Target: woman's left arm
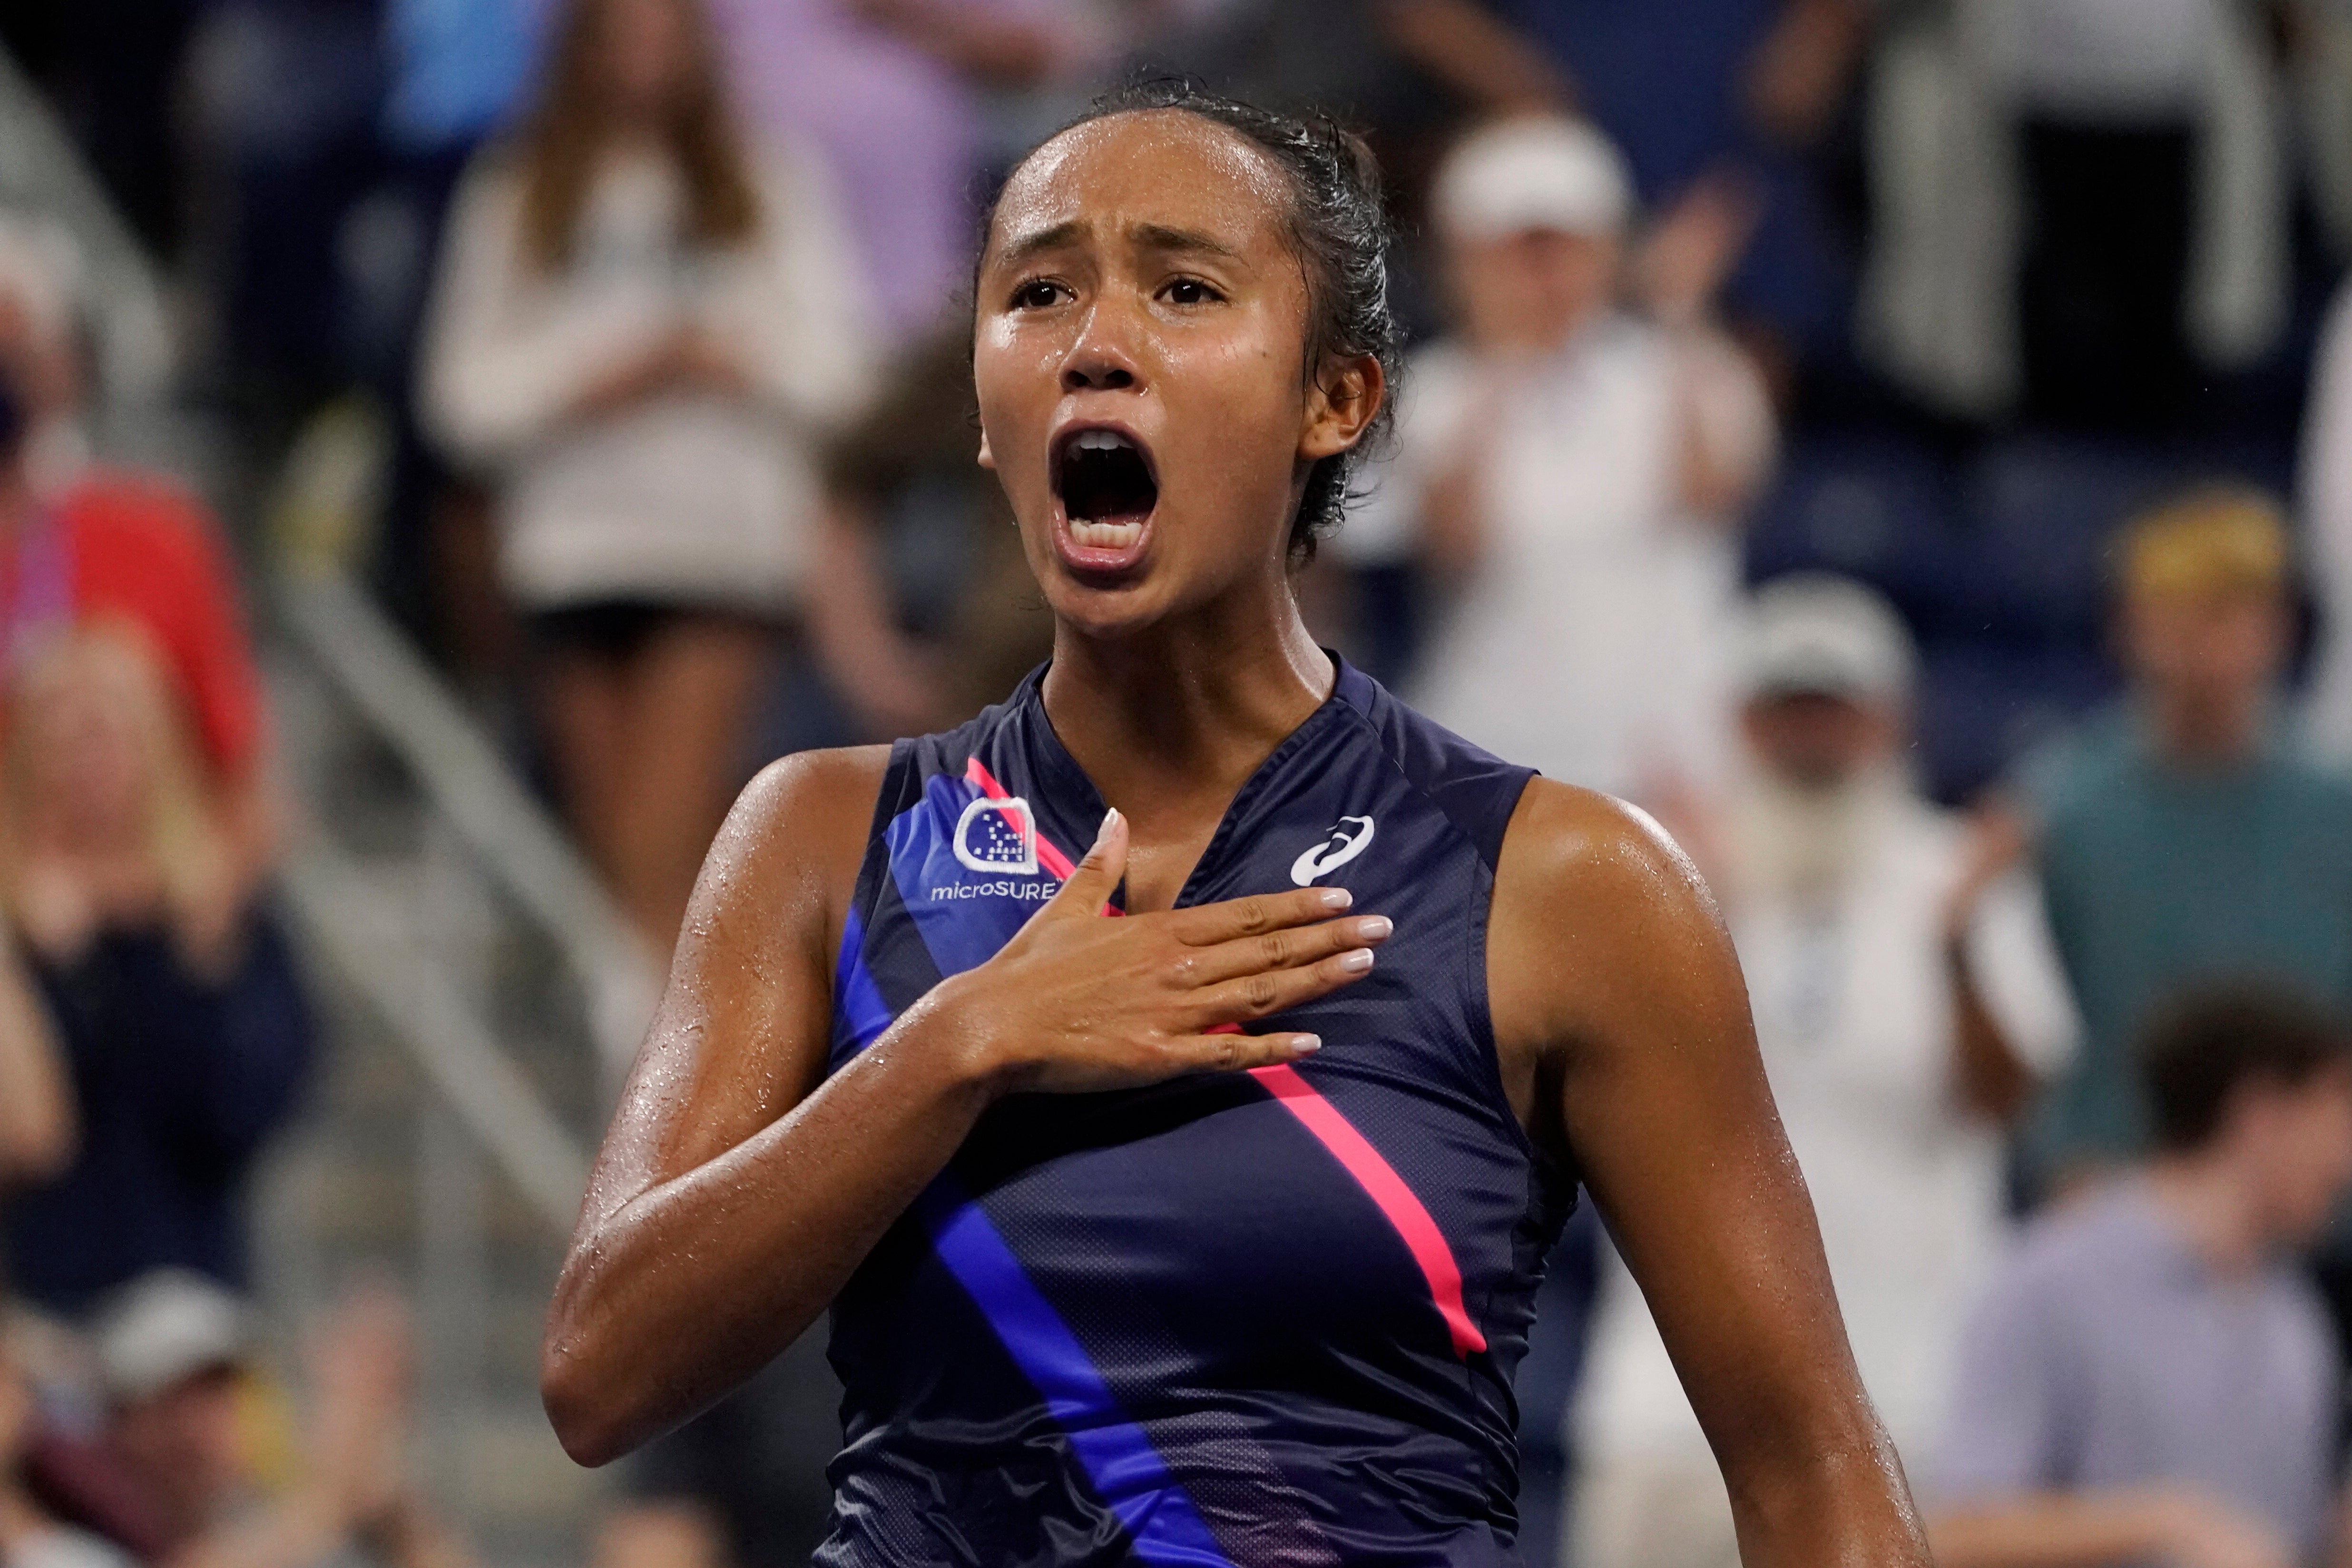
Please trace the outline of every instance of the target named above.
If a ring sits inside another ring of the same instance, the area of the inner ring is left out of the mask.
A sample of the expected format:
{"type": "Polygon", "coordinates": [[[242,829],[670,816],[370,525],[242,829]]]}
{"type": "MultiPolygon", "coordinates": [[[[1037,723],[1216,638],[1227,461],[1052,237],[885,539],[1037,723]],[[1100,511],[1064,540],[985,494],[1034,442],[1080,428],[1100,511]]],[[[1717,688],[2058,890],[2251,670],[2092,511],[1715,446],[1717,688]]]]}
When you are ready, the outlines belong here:
{"type": "Polygon", "coordinates": [[[1488,961],[1496,1032],[1507,1081],[1525,1120],[1573,1160],[1643,1293],[1726,1478],[1748,1568],[1839,1565],[1926,1568],[1930,1560],[1899,1463],[1862,1386],[1844,1334],[1808,1194],[1782,1130],[1760,1065],[1741,973],[1708,893],[1689,862],[1646,817],[1610,799],[1538,778],[1523,795],[1504,841],[1494,897],[1488,961]]]}

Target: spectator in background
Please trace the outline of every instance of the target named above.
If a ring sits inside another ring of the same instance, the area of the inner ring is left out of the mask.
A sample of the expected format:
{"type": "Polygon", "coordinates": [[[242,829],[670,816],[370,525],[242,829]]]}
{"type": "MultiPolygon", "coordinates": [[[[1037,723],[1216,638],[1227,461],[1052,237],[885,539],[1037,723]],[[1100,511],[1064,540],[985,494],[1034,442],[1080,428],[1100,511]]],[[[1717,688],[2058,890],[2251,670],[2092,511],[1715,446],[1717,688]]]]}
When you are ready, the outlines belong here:
{"type": "Polygon", "coordinates": [[[550,0],[384,0],[382,23],[389,78],[378,134],[383,167],[350,228],[373,242],[366,247],[370,287],[359,289],[361,361],[390,418],[394,442],[373,562],[375,589],[400,622],[462,676],[480,677],[501,668],[511,648],[510,626],[497,597],[486,499],[477,487],[456,483],[417,423],[420,328],[448,213],[464,170],[482,143],[504,128],[526,96],[550,0]]]}
{"type": "Polygon", "coordinates": [[[1729,180],[1757,203],[1756,232],[1727,281],[1731,305],[1745,329],[1763,328],[1775,349],[1843,342],[1848,280],[1812,160],[1839,115],[1872,33],[1873,0],[1484,0],[1485,5],[1566,81],[1570,102],[1624,151],[1637,195],[1648,209],[1663,213],[1729,180]]]}
{"type": "Polygon", "coordinates": [[[750,122],[820,153],[843,196],[864,280],[886,335],[902,342],[940,326],[967,278],[974,251],[983,135],[982,93],[1034,86],[1057,75],[1075,75],[1100,59],[1110,38],[1083,0],[712,0],[733,80],[750,122]]]}
{"type": "MultiPolygon", "coordinates": [[[[1919,1455],[1939,1430],[1964,1310],[1995,1263],[2003,1229],[2002,1128],[2072,1043],[2074,1019],[2033,887],[1978,856],[1962,823],[1923,800],[1905,766],[1916,659],[1904,625],[1875,593],[1842,578],[1801,574],[1764,586],[1748,615],[1741,658],[1747,766],[1723,818],[1721,893],[1752,1001],[1766,1071],[1813,1202],[1857,1365],[1899,1453],[1919,1455]]],[[[1738,1568],[1732,1514],[1712,1455],[1632,1277],[1612,1258],[1570,1447],[1581,1471],[1571,1512],[1579,1568],[1738,1568]]]]}
{"type": "Polygon", "coordinates": [[[0,1206],[19,1187],[42,1184],[58,1176],[71,1163],[78,1147],[78,1114],[52,1025],[27,980],[13,935],[0,934],[0,1206]]]}
{"type": "Polygon", "coordinates": [[[231,902],[249,900],[269,872],[276,850],[276,826],[265,707],[226,555],[214,522],[193,497],[154,474],[89,468],[71,458],[82,390],[75,300],[31,247],[0,241],[0,677],[40,646],[82,620],[112,616],[140,626],[165,663],[173,702],[191,722],[202,758],[195,776],[229,856],[231,902]]]}
{"type": "Polygon", "coordinates": [[[347,1568],[362,1562],[390,1568],[470,1568],[471,1555],[426,1510],[406,1475],[411,1371],[408,1318],[400,1299],[383,1289],[363,1289],[344,1300],[314,1337],[308,1360],[312,1405],[301,1450],[302,1472],[289,1490],[271,1496],[257,1482],[252,1450],[250,1328],[243,1302],[200,1278],[167,1271],[144,1277],[112,1300],[95,1328],[97,1359],[109,1406],[105,1444],[163,1524],[162,1568],[347,1568]]]}
{"type": "Polygon", "coordinates": [[[1636,800],[1688,828],[1722,772],[1721,637],[1737,570],[1730,536],[1771,460],[1775,424],[1752,364],[1706,323],[1706,310],[1746,227],[1735,197],[1691,207],[1643,257],[1652,317],[1622,308],[1633,198],[1621,158],[1595,131],[1565,120],[1529,117],[1474,132],[1441,167],[1433,201],[1458,309],[1458,331],[1416,354],[1405,381],[1393,457],[1378,474],[1376,492],[1339,540],[1352,565],[1417,558],[1448,602],[1407,690],[1424,711],[1481,745],[1526,760],[1550,775],[1636,800]]]}
{"type": "Polygon", "coordinates": [[[706,19],[698,0],[578,0],[558,19],[542,95],[522,134],[477,164],[453,214],[427,353],[425,415],[454,449],[496,475],[502,583],[531,621],[543,652],[542,716],[562,802],[593,860],[654,952],[667,953],[703,853],[733,794],[747,718],[781,624],[795,613],[814,546],[818,497],[809,450],[822,432],[854,410],[867,382],[862,284],[823,179],[800,163],[754,149],[730,115],[706,19]]]}
{"type": "Polygon", "coordinates": [[[824,575],[829,590],[810,606],[812,627],[830,676],[873,733],[889,737],[950,728],[1005,696],[1051,651],[1052,623],[1027,564],[1002,485],[975,461],[976,416],[970,384],[969,331],[957,330],[936,334],[898,361],[874,407],[835,444],[827,464],[828,525],[824,575]]]}
{"type": "Polygon", "coordinates": [[[35,1393],[16,1357],[5,1321],[0,1321],[0,1568],[131,1568],[132,1560],[100,1538],[71,1528],[56,1520],[41,1503],[29,1482],[24,1465],[34,1437],[38,1412],[35,1393]]]}
{"type": "Polygon", "coordinates": [[[25,662],[11,687],[0,793],[0,910],[18,933],[68,1061],[81,1125],[79,1154],[54,1181],[18,1194],[5,1215],[6,1270],[14,1288],[48,1310],[73,1314],[103,1291],[158,1265],[178,1265],[238,1283],[246,1267],[239,1201],[253,1158],[289,1109],[310,1055],[310,1025],[288,949],[268,912],[244,902],[236,856],[201,787],[201,763],[151,639],[138,623],[117,619],[67,635],[25,662]]]}
{"type": "Polygon", "coordinates": [[[1947,1568],[2086,1568],[2158,1561],[2189,1568],[2284,1568],[2323,1562],[2336,1538],[2336,1477],[2342,1370],[2322,1306],[2291,1256],[2315,1240],[2352,1180],[2352,1056],[2341,1023],[2255,988],[2206,994],[2182,1002],[2149,1032],[2143,1068],[2155,1121],[2156,1156],[2132,1177],[2036,1221],[1973,1313],[1963,1343],[1950,1426],[1932,1464],[1918,1468],[1937,1560],[1947,1568]]]}
{"type": "Polygon", "coordinates": [[[2352,764],[2352,284],[2340,289],[2329,311],[2315,357],[2298,475],[2306,556],[2320,617],[2305,714],[2307,739],[2316,753],[2339,767],[2352,764]]]}
{"type": "Polygon", "coordinates": [[[2121,593],[2119,644],[2133,686],[2126,702],[2027,760],[2018,787],[2038,850],[2051,921],[2085,1026],[2084,1050],[2035,1113],[2023,1145],[2031,1173],[2044,1184],[2137,1156],[2148,1127],[2128,1054],[2158,1006],[2185,985],[2218,976],[2259,973],[2295,984],[2329,1005],[2352,1004],[2352,784],[2317,771],[2285,743],[2277,710],[2292,627],[2286,530],[2275,506],[2259,493],[2218,489],[2194,494],[2127,524],[2117,544],[2121,593]]]}
{"type": "Polygon", "coordinates": [[[1874,242],[1862,288],[1861,342],[1878,366],[1938,411],[1982,418],[2019,412],[2048,422],[2150,434],[2172,428],[2205,375],[2252,366],[2274,346],[2288,319],[2292,192],[2281,135],[2284,103],[2269,6],[2238,0],[1934,0],[1886,11],[1869,112],[1874,242]]]}

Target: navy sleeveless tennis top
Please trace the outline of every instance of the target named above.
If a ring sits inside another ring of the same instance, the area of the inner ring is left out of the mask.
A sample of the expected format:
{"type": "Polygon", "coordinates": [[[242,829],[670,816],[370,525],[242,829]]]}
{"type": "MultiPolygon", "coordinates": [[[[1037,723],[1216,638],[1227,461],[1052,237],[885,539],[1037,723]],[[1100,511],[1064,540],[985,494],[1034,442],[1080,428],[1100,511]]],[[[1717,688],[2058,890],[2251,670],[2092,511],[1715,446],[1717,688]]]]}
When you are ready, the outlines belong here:
{"type": "MultiPolygon", "coordinates": [[[[1304,1062],[1101,1094],[1009,1096],[987,1111],[950,1165],[860,1266],[834,1305],[831,1356],[845,1383],[845,1448],[830,1469],[836,1501],[822,1568],[1139,1564],[1192,1567],[1515,1564],[1515,1368],[1524,1352],[1541,1268],[1574,1190],[1524,1137],[1501,1085],[1486,994],[1486,935],[1495,865],[1508,818],[1528,777],[1412,713],[1366,676],[1340,662],[1333,695],[1271,753],[1234,799],[1177,900],[1186,906],[1309,885],[1349,887],[1357,912],[1390,914],[1396,927],[1366,980],[1267,1023],[1319,1034],[1324,1047],[1304,1062]]],[[[1038,672],[965,727],[895,747],[838,957],[832,1057],[838,1068],[941,979],[987,961],[1051,895],[1094,837],[1106,805],[1051,730],[1038,672]]]]}

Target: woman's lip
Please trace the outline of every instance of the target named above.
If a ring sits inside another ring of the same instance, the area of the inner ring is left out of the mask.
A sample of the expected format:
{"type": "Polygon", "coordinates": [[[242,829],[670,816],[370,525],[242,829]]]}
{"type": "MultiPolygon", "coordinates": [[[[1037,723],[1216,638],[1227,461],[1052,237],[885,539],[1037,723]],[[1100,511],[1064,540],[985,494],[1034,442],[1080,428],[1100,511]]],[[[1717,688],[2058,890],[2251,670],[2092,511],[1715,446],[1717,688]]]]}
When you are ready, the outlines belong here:
{"type": "Polygon", "coordinates": [[[1098,578],[1120,576],[1132,573],[1141,563],[1152,541],[1157,508],[1143,516],[1134,542],[1113,548],[1082,543],[1072,533],[1070,519],[1057,496],[1053,508],[1053,537],[1056,552],[1066,567],[1077,575],[1098,578]]]}

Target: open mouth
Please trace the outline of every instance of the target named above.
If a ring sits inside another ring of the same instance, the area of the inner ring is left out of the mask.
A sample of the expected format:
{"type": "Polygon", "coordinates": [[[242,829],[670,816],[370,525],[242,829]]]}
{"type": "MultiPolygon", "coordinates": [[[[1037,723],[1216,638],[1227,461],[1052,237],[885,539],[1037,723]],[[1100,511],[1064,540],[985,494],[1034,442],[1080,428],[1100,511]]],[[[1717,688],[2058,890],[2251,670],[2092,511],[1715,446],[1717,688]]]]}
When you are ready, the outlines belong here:
{"type": "Polygon", "coordinates": [[[1085,550],[1124,551],[1139,543],[1157,500],[1158,486],[1147,454],[1134,438],[1120,431],[1097,427],[1079,430],[1065,438],[1056,448],[1053,480],[1066,517],[1071,542],[1085,550]]]}

